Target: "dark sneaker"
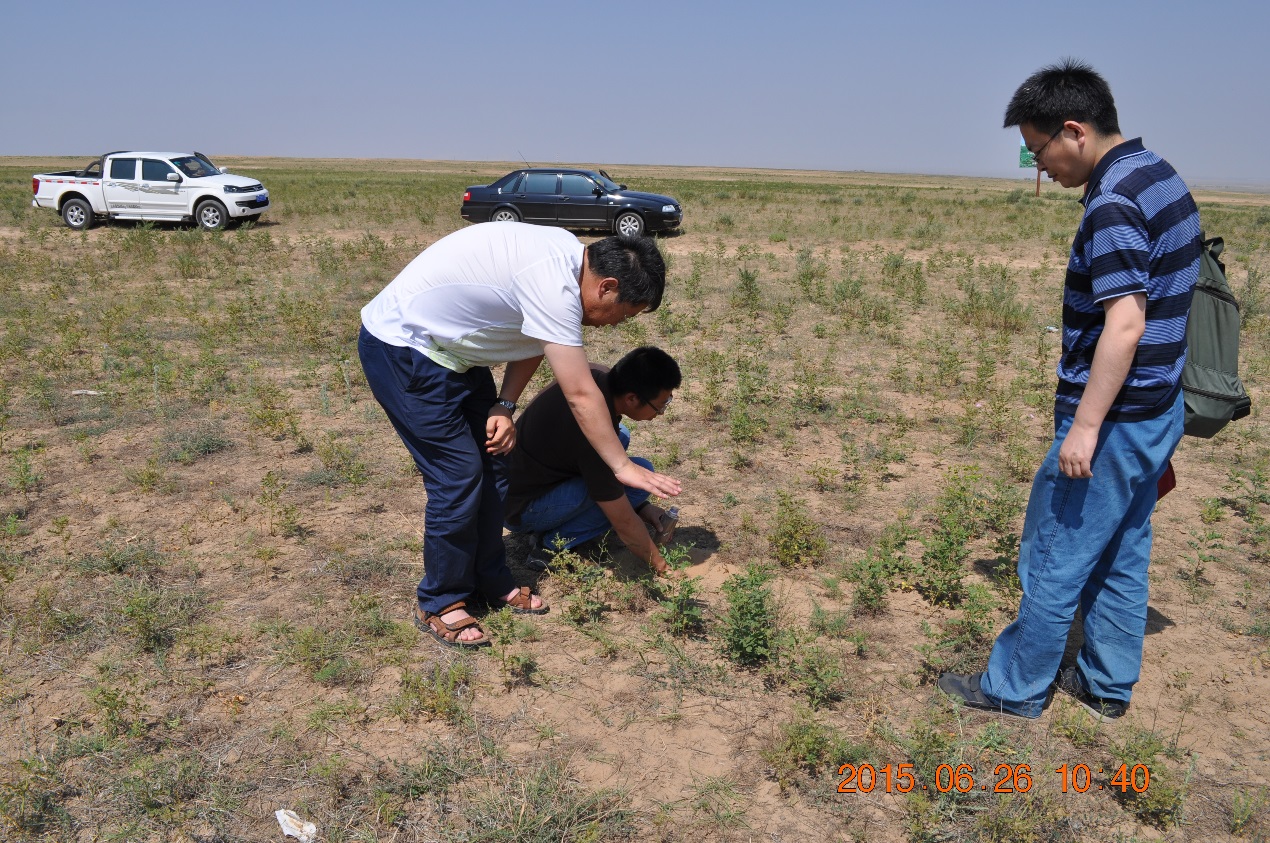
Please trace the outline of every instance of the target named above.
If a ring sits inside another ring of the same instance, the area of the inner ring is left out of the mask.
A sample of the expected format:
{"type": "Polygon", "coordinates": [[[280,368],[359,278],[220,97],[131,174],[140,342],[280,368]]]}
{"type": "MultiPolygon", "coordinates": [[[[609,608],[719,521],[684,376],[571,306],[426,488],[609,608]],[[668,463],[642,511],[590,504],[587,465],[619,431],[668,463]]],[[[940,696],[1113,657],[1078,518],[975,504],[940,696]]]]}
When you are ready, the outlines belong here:
{"type": "Polygon", "coordinates": [[[1002,714],[1008,716],[1029,719],[1034,719],[1027,716],[1007,709],[987,697],[980,688],[982,673],[966,675],[950,673],[940,675],[936,686],[945,694],[960,701],[968,708],[1002,714]]]}
{"type": "Polygon", "coordinates": [[[543,572],[548,570],[551,564],[552,556],[545,548],[540,547],[536,547],[532,549],[524,560],[523,567],[534,572],[543,572]]]}
{"type": "Polygon", "coordinates": [[[1127,710],[1128,702],[1095,696],[1087,690],[1076,666],[1072,665],[1059,671],[1055,681],[1055,688],[1073,698],[1092,715],[1101,719],[1116,719],[1122,717],[1127,710]]]}

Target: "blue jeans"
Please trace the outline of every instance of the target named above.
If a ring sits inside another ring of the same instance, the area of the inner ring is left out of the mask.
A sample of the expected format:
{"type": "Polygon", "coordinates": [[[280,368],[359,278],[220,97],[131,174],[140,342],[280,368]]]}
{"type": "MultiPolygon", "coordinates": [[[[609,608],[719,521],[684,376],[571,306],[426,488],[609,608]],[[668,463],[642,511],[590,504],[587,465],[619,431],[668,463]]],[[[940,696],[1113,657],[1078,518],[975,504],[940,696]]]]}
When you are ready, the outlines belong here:
{"type": "Polygon", "coordinates": [[[1180,391],[1175,406],[1153,420],[1103,423],[1092,463],[1093,478],[1069,479],[1058,468],[1058,451],[1075,417],[1056,413],[1054,442],[1036,476],[1025,516],[1018,568],[1023,594],[1017,618],[998,635],[979,686],[990,700],[1015,713],[1031,717],[1039,716],[1060,664],[1077,604],[1083,615],[1084,642],[1076,663],[1088,691],[1099,697],[1128,702],[1140,672],[1148,602],[1148,569],[1152,538],[1150,518],[1157,499],[1157,484],[1183,432],[1183,401],[1180,391]]]}
{"type": "Polygon", "coordinates": [[[503,503],[506,492],[506,457],[490,455],[485,451],[486,423],[497,396],[493,376],[487,367],[474,367],[463,373],[452,372],[411,348],[387,345],[362,328],[359,337],[359,355],[371,390],[414,459],[424,481],[427,494],[423,548],[425,573],[417,588],[417,598],[424,611],[435,612],[478,591],[492,599],[509,593],[514,587],[502,539],[503,503]]]}
{"type": "MultiPolygon", "coordinates": [[[[603,535],[611,529],[610,522],[597,504],[590,499],[584,480],[579,477],[564,482],[530,503],[521,514],[519,526],[508,528],[516,532],[539,534],[541,543],[547,549],[571,548],[603,535]]],[[[627,499],[635,509],[649,499],[649,492],[624,486],[627,499]]],[[[619,425],[618,436],[624,448],[629,447],[630,435],[625,425],[619,425]]],[[[635,456],[631,461],[653,471],[652,462],[635,456]]]]}

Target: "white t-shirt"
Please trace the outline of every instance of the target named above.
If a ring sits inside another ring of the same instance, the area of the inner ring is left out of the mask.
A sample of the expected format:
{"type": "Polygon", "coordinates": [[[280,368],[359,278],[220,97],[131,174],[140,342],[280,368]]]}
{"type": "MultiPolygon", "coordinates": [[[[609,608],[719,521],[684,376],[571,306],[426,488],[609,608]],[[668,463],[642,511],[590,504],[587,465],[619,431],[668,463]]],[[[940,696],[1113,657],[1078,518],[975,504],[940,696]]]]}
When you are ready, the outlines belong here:
{"type": "Polygon", "coordinates": [[[475,224],[442,238],[414,259],[360,312],[367,331],[389,345],[414,347],[437,363],[456,372],[530,358],[543,353],[542,341],[578,347],[582,346],[582,311],[579,282],[585,246],[573,235],[564,230],[510,222],[475,224]]]}

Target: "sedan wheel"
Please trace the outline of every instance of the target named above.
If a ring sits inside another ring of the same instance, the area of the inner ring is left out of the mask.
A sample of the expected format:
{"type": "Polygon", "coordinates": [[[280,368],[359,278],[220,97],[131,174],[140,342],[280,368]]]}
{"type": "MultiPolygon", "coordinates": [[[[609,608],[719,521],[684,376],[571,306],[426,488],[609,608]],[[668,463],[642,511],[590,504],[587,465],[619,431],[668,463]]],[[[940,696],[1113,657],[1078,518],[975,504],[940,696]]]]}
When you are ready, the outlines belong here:
{"type": "Polygon", "coordinates": [[[515,222],[520,220],[520,217],[515,210],[508,208],[500,208],[493,213],[490,221],[499,222],[515,222]]]}
{"type": "Polygon", "coordinates": [[[638,214],[631,212],[627,212],[618,216],[615,221],[615,230],[619,235],[632,236],[639,236],[643,234],[644,228],[644,223],[642,219],[638,214]]]}

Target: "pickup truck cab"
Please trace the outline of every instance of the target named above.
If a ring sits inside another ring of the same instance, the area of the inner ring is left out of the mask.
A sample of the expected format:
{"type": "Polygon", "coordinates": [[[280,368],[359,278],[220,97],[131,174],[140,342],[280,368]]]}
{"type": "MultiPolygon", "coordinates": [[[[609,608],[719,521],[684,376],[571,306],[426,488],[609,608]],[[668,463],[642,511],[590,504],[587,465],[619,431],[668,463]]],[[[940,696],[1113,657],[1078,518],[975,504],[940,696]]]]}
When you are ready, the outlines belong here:
{"type": "Polygon", "coordinates": [[[70,229],[87,230],[99,217],[118,220],[193,221],[206,230],[220,230],[232,221],[255,220],[269,207],[269,192],[256,180],[230,174],[199,153],[123,151],[108,153],[79,170],[33,175],[33,207],[57,210],[70,229]]]}

